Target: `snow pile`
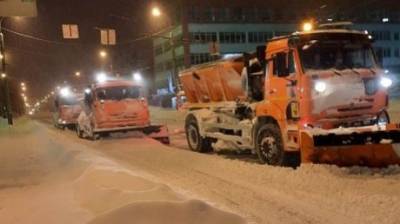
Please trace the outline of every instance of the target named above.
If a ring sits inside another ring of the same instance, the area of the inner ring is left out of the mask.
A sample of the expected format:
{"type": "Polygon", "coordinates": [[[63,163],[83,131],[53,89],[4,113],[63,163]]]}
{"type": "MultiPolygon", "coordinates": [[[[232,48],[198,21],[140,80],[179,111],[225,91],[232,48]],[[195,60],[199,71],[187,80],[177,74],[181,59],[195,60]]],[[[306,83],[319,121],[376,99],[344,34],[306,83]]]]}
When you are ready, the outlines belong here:
{"type": "Polygon", "coordinates": [[[1,150],[0,159],[0,223],[14,224],[35,223],[63,223],[67,224],[80,223],[141,223],[145,224],[172,223],[197,223],[224,223],[241,224],[245,222],[242,218],[234,214],[221,211],[201,201],[193,200],[173,191],[169,186],[146,179],[140,174],[95,152],[91,148],[70,139],[66,136],[68,132],[51,131],[42,125],[29,123],[33,128],[21,135],[16,132],[0,133],[1,150]]]}

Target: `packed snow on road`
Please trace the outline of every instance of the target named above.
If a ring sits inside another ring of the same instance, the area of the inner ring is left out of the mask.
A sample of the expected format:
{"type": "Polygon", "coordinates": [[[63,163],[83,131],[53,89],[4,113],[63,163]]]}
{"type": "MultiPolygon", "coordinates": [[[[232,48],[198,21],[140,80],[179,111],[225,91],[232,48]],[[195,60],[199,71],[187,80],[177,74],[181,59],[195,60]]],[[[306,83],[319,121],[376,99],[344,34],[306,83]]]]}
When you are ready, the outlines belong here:
{"type": "Polygon", "coordinates": [[[237,154],[230,152],[223,152],[204,154],[196,153],[188,150],[183,127],[184,113],[157,108],[151,108],[153,123],[168,124],[172,145],[164,145],[157,141],[137,134],[118,134],[96,141],[91,141],[77,138],[75,132],[57,130],[50,125],[46,116],[34,120],[20,119],[13,129],[4,128],[0,129],[0,223],[195,223],[376,223],[397,223],[400,219],[400,168],[396,166],[380,169],[373,169],[362,167],[343,168],[325,165],[303,165],[296,169],[261,165],[251,154],[237,154]]]}

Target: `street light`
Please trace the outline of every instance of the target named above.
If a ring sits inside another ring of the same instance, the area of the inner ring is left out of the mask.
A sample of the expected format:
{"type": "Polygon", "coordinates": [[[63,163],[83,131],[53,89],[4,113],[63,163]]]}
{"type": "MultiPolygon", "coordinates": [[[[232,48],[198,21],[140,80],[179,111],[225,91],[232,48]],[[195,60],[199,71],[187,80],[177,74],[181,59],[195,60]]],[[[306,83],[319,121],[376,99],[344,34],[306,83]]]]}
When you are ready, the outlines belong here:
{"type": "Polygon", "coordinates": [[[309,32],[313,30],[313,24],[311,22],[307,22],[303,24],[303,31],[305,32],[309,32]]]}
{"type": "Polygon", "coordinates": [[[3,54],[0,53],[0,59],[1,61],[4,57],[3,54]]]}
{"type": "Polygon", "coordinates": [[[152,15],[152,16],[156,17],[160,17],[161,15],[161,10],[157,7],[153,7],[151,11],[152,15]]]}
{"type": "Polygon", "coordinates": [[[133,77],[134,81],[139,82],[141,82],[143,79],[142,75],[138,72],[137,72],[133,74],[133,77]]]}
{"type": "Polygon", "coordinates": [[[1,78],[4,79],[7,77],[6,73],[1,73],[1,78]]]}
{"type": "Polygon", "coordinates": [[[78,77],[82,76],[81,75],[81,74],[78,70],[76,73],[75,71],[75,76],[78,77]]]}
{"type": "Polygon", "coordinates": [[[102,59],[103,58],[107,57],[107,52],[103,50],[102,49],[99,53],[99,55],[102,59]]]}

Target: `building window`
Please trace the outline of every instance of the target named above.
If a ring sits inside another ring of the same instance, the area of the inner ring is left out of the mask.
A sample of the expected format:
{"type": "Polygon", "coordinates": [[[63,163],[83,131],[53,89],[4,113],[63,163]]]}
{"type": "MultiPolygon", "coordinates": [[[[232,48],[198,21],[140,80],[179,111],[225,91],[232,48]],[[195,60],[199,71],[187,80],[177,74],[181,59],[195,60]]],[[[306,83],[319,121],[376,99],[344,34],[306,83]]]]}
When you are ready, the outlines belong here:
{"type": "Polygon", "coordinates": [[[222,32],[220,33],[219,34],[219,41],[222,43],[246,43],[246,33],[244,32],[222,32]]]}
{"type": "Polygon", "coordinates": [[[394,35],[394,40],[398,41],[399,39],[400,41],[400,33],[399,32],[395,32],[394,35]]]}
{"type": "Polygon", "coordinates": [[[209,53],[194,53],[196,54],[191,54],[191,63],[192,65],[201,64],[212,61],[212,58],[209,53]]]}
{"type": "Polygon", "coordinates": [[[190,21],[196,22],[200,22],[201,20],[201,16],[202,12],[201,8],[196,6],[193,6],[189,9],[188,14],[188,15],[190,19],[190,21]]]}
{"type": "Polygon", "coordinates": [[[290,34],[292,32],[284,31],[277,31],[274,33],[274,37],[285,36],[290,34]]]}
{"type": "Polygon", "coordinates": [[[391,49],[389,48],[383,48],[383,57],[386,58],[390,58],[391,56],[391,49]]]}
{"type": "Polygon", "coordinates": [[[251,43],[263,43],[267,42],[267,40],[271,39],[273,37],[273,33],[271,32],[249,32],[248,35],[248,42],[251,43]]]}
{"type": "Polygon", "coordinates": [[[400,49],[398,48],[397,47],[394,51],[394,57],[399,58],[400,58],[400,49]]]}
{"type": "Polygon", "coordinates": [[[245,19],[244,12],[243,14],[243,9],[239,7],[235,8],[232,9],[232,14],[231,19],[232,17],[233,21],[244,21],[245,19]]]}
{"type": "Polygon", "coordinates": [[[203,43],[216,42],[217,40],[217,33],[215,32],[192,32],[194,33],[190,33],[191,42],[194,43],[203,43]]]}
{"type": "Polygon", "coordinates": [[[389,31],[372,31],[372,36],[373,36],[375,40],[380,41],[386,41],[391,40],[391,32],[389,31]]]}

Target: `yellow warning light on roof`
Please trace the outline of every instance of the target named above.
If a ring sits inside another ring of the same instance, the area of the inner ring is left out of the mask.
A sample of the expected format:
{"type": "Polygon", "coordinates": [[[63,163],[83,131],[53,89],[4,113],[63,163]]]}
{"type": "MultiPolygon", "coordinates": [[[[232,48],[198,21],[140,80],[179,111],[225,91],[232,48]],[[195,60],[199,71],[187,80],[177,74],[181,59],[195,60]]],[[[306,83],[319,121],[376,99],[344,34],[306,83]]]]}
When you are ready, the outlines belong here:
{"type": "Polygon", "coordinates": [[[313,30],[313,24],[310,22],[305,22],[303,25],[303,30],[304,32],[308,32],[313,30]]]}

